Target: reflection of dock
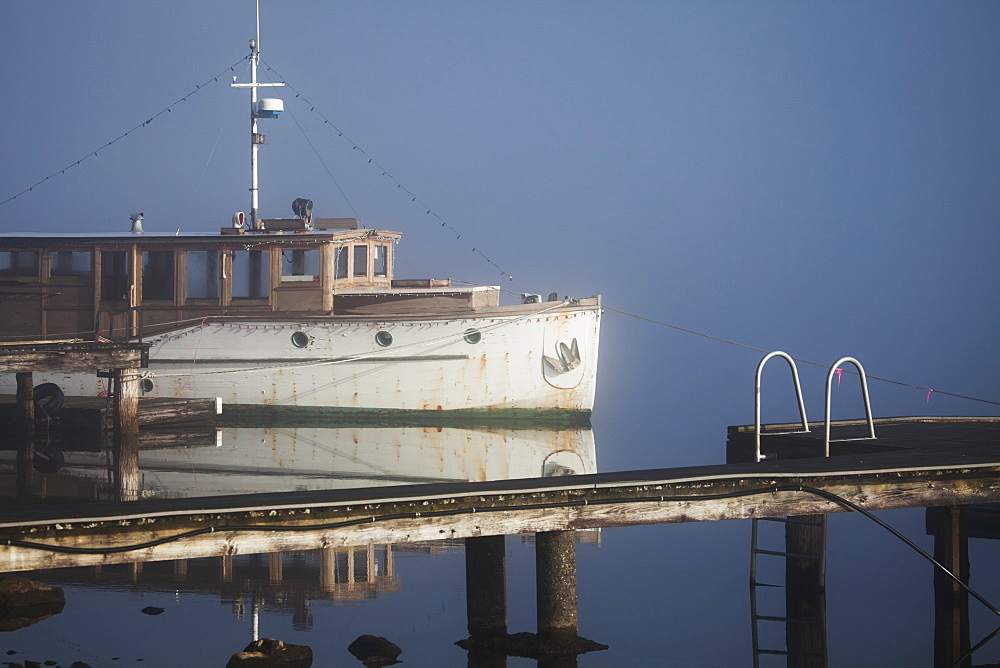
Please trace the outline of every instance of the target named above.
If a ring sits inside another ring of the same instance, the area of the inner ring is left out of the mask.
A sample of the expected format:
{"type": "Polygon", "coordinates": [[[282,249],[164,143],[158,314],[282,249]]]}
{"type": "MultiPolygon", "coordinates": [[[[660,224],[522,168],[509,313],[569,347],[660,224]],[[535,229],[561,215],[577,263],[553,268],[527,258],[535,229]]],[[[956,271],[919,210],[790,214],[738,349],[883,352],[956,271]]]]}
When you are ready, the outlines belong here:
{"type": "Polygon", "coordinates": [[[559,477],[451,483],[191,499],[146,500],[101,506],[19,508],[0,513],[0,537],[11,542],[0,550],[0,570],[18,570],[115,561],[168,559],[261,551],[314,549],[328,544],[337,547],[614,526],[845,512],[844,501],[869,510],[979,503],[1000,500],[1000,449],[996,444],[1000,419],[982,418],[974,440],[936,439],[933,446],[923,441],[916,448],[842,456],[559,477]],[[72,548],[74,555],[61,552],[63,547],[72,548]],[[97,545],[89,555],[85,546],[97,545]]]}

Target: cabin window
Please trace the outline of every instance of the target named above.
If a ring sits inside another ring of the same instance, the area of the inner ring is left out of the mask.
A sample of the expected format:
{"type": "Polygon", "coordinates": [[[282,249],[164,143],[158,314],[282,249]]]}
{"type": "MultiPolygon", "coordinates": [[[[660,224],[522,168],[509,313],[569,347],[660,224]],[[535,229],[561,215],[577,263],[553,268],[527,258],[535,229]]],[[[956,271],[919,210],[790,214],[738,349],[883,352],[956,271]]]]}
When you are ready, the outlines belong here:
{"type": "Polygon", "coordinates": [[[382,347],[386,347],[390,346],[393,342],[393,337],[391,333],[384,330],[379,330],[375,336],[375,340],[378,345],[382,347]]]}
{"type": "Polygon", "coordinates": [[[215,251],[187,251],[186,256],[186,299],[219,299],[219,253],[215,251]]]}
{"type": "Polygon", "coordinates": [[[353,245],[354,262],[353,275],[356,276],[367,276],[367,255],[368,247],[365,245],[353,245]]]}
{"type": "Polygon", "coordinates": [[[384,245],[374,245],[373,272],[375,277],[383,277],[387,276],[388,268],[388,246],[384,245]]]}
{"type": "Polygon", "coordinates": [[[335,278],[348,278],[348,261],[349,257],[347,248],[343,246],[338,246],[335,251],[335,278]]]}
{"type": "Polygon", "coordinates": [[[255,250],[237,250],[233,252],[232,273],[232,298],[237,299],[267,299],[269,292],[269,251],[255,250]]]}
{"type": "Polygon", "coordinates": [[[174,251],[143,251],[141,255],[142,259],[142,295],[143,301],[156,300],[173,300],[174,292],[174,251]]]}
{"type": "Polygon", "coordinates": [[[0,253],[0,276],[37,278],[39,270],[39,255],[37,251],[4,251],[0,253]]]}
{"type": "Polygon", "coordinates": [[[309,249],[307,250],[282,250],[282,272],[281,281],[319,281],[320,263],[320,249],[309,249]]]}
{"type": "Polygon", "coordinates": [[[129,297],[129,260],[127,251],[106,251],[101,254],[102,259],[101,268],[101,295],[103,301],[127,301],[129,297]]]}
{"type": "Polygon", "coordinates": [[[51,267],[50,272],[52,277],[74,277],[85,278],[91,276],[92,272],[92,256],[90,252],[86,251],[57,251],[51,253],[51,267]]]}

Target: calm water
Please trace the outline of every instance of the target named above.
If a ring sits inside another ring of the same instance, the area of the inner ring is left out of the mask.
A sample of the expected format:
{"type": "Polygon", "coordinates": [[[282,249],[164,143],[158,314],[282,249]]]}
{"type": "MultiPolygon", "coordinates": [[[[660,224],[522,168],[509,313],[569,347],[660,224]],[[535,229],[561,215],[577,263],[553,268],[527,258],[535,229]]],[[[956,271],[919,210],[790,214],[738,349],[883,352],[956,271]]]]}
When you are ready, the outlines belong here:
{"type": "MultiPolygon", "coordinates": [[[[2,652],[13,651],[8,660],[55,661],[65,666],[79,660],[94,666],[221,666],[251,640],[252,633],[312,647],[316,666],[360,665],[345,649],[360,634],[384,635],[404,649],[401,659],[411,666],[465,666],[467,654],[453,643],[465,637],[464,556],[459,543],[427,543],[338,553],[328,562],[315,551],[281,555],[281,583],[271,582],[268,555],[237,555],[225,569],[220,559],[63,569],[23,575],[62,587],[67,595],[64,612],[0,637],[2,652]],[[141,612],[147,605],[165,609],[153,617],[141,612]]],[[[141,451],[142,487],[148,496],[188,496],[524,477],[595,472],[603,448],[623,440],[620,433],[438,429],[223,429],[219,443],[141,451]]],[[[580,532],[577,549],[580,633],[611,648],[579,657],[580,666],[737,666],[753,664],[748,586],[750,522],[731,521],[580,532]]],[[[828,528],[827,626],[829,666],[932,666],[934,618],[931,568],[920,557],[862,516],[831,515],[828,528]]],[[[513,632],[534,630],[534,547],[529,537],[507,537],[509,629],[513,632]]],[[[102,454],[65,451],[60,471],[37,475],[36,490],[44,479],[48,493],[98,494],[106,475],[102,454]]],[[[971,540],[972,586],[991,601],[1000,601],[1000,582],[995,574],[1000,548],[995,541],[971,540]]],[[[892,511],[881,516],[929,551],[923,511],[892,511]]],[[[1000,624],[998,618],[974,600],[970,604],[973,644],[1000,624]]],[[[999,639],[975,655],[976,665],[1000,661],[999,639]]],[[[762,626],[762,645],[782,648],[781,628],[762,626]]],[[[783,601],[773,597],[761,601],[761,614],[781,614],[783,601]]],[[[763,658],[761,666],[784,666],[783,657],[763,658]]],[[[537,665],[533,660],[510,658],[508,666],[537,665]]],[[[3,470],[10,471],[13,452],[4,452],[3,470]]],[[[779,546],[780,533],[762,537],[779,546]]],[[[777,565],[761,563],[764,577],[777,565]]],[[[723,445],[712,445],[715,461],[723,445]]]]}

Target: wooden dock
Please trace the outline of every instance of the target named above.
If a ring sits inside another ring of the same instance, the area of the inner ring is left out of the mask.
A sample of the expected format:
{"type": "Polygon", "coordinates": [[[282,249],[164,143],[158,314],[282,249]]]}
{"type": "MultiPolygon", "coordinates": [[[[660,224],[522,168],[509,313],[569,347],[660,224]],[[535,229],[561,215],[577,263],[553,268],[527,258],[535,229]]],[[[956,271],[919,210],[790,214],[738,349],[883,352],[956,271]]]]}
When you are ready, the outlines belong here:
{"type": "MultiPolygon", "coordinates": [[[[214,398],[198,399],[182,399],[171,397],[150,397],[138,399],[138,421],[140,430],[151,429],[176,428],[191,426],[215,428],[216,419],[221,411],[221,403],[214,398]]],[[[67,396],[52,427],[73,436],[75,441],[88,440],[98,442],[108,418],[108,397],[71,397],[67,396]]],[[[11,424],[15,418],[15,396],[7,394],[0,394],[0,427],[11,424]]]]}
{"type": "Polygon", "coordinates": [[[859,508],[867,510],[960,505],[1000,501],[1000,418],[897,418],[898,439],[890,440],[891,423],[875,425],[888,435],[859,453],[693,467],[475,483],[454,483],[210,498],[149,500],[64,507],[19,507],[0,510],[0,572],[54,567],[353,546],[649,524],[837,513],[859,508]]]}

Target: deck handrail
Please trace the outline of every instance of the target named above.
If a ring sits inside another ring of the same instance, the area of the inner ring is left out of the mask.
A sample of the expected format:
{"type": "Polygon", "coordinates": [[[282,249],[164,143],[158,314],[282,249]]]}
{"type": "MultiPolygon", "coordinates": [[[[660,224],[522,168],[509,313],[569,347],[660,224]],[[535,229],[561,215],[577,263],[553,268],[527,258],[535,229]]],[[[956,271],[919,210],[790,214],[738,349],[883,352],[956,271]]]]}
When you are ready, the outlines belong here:
{"type": "Polygon", "coordinates": [[[793,357],[782,351],[774,351],[764,356],[758,364],[755,381],[755,443],[756,461],[760,461],[764,458],[761,453],[760,439],[761,435],[761,414],[760,401],[761,393],[761,378],[764,365],[772,358],[777,356],[786,359],[791,369],[803,428],[801,432],[810,432],[797,369],[793,357]]]}
{"type": "MultiPolygon", "coordinates": [[[[105,304],[101,306],[95,316],[94,327],[95,342],[101,340],[100,327],[102,313],[108,313],[108,332],[107,339],[114,341],[115,327],[115,322],[116,316],[125,315],[129,315],[134,312],[137,316],[137,325],[136,329],[137,343],[142,343],[143,335],[144,318],[142,310],[139,307],[133,306],[123,311],[115,312],[110,305],[105,304]]],[[[127,340],[131,337],[131,324],[127,321],[123,328],[125,332],[124,338],[127,340]]]]}
{"type": "MultiPolygon", "coordinates": [[[[854,364],[860,376],[867,420],[871,439],[876,438],[865,371],[859,361],[852,357],[841,357],[831,366],[827,377],[825,399],[825,433],[824,456],[829,457],[831,422],[831,408],[832,380],[840,365],[848,362],[854,364]]],[[[842,440],[865,440],[863,439],[838,439],[842,440]]]]}

